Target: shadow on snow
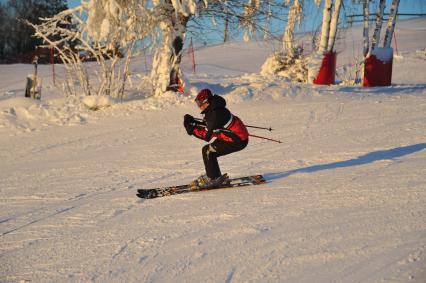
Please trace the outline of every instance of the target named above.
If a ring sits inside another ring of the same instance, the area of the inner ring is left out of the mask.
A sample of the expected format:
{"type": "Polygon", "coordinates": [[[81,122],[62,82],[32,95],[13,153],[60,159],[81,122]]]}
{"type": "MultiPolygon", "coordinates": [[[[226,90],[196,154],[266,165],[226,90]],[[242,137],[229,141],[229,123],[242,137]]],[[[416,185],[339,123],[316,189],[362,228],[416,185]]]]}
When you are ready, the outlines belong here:
{"type": "Polygon", "coordinates": [[[297,173],[314,173],[320,171],[362,165],[382,160],[390,160],[407,155],[420,151],[426,148],[426,142],[417,144],[406,146],[385,150],[371,152],[367,154],[348,160],[335,162],[324,164],[310,166],[292,170],[283,172],[275,173],[268,173],[264,174],[265,179],[269,181],[277,179],[284,178],[297,173]]]}

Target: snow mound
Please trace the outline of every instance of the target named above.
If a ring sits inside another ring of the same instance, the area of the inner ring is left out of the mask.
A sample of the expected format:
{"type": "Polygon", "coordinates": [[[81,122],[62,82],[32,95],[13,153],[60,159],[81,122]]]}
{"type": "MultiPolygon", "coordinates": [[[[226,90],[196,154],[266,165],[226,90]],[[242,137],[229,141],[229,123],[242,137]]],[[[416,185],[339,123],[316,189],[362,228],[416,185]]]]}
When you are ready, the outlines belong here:
{"type": "Polygon", "coordinates": [[[111,98],[107,96],[87,96],[82,99],[82,103],[87,106],[90,110],[98,110],[109,107],[113,104],[113,102],[111,98]]]}
{"type": "Polygon", "coordinates": [[[21,97],[17,97],[13,98],[8,98],[0,101],[0,128],[18,129],[25,132],[29,132],[52,125],[74,125],[86,123],[88,116],[89,116],[87,112],[79,101],[79,99],[73,98],[62,98],[46,101],[42,101],[21,97]]]}

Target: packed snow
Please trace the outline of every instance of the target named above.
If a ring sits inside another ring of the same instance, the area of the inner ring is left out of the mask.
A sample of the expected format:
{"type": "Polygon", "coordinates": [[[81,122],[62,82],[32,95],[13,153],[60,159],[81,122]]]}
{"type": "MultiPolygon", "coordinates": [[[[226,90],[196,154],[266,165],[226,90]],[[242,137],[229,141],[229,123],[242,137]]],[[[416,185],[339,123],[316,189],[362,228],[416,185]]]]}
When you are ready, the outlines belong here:
{"type": "Polygon", "coordinates": [[[340,84],[362,54],[362,27],[347,29],[336,43],[338,85],[327,86],[293,83],[283,79],[259,75],[264,60],[280,45],[275,42],[236,42],[200,48],[195,51],[196,71],[194,75],[189,57],[184,58],[183,70],[192,88],[182,95],[170,93],[163,97],[151,97],[146,58],[140,55],[132,65],[132,78],[126,97],[122,100],[99,97],[65,97],[59,84],[64,70],[56,64],[57,87],[53,85],[51,65],[39,66],[38,74],[43,78],[41,101],[24,98],[26,76],[33,72],[33,65],[0,65],[0,282],[426,282],[426,44],[426,18],[397,22],[396,31],[398,45],[393,62],[393,85],[389,87],[366,88],[340,84]],[[229,109],[247,124],[272,127],[274,131],[250,130],[252,134],[283,140],[281,144],[253,138],[245,150],[219,159],[222,171],[234,177],[262,173],[269,182],[258,186],[197,192],[149,200],[137,199],[136,189],[186,183],[203,173],[201,150],[203,142],[187,135],[182,125],[184,113],[200,117],[193,99],[194,93],[206,86],[227,100],[229,109]]]}

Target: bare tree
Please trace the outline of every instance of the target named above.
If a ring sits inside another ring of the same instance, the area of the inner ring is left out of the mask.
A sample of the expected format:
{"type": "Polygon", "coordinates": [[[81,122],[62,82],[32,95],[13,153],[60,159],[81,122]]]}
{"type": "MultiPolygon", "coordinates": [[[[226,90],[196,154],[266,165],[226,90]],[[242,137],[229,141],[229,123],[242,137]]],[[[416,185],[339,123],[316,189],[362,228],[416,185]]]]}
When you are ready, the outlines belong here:
{"type": "Polygon", "coordinates": [[[26,23],[35,28],[35,35],[43,40],[48,47],[54,48],[64,64],[66,71],[66,78],[63,85],[65,93],[69,95],[74,95],[82,93],[86,95],[108,95],[116,97],[122,97],[124,93],[124,87],[129,76],[128,68],[134,47],[137,39],[145,38],[150,34],[147,30],[143,30],[137,23],[142,22],[147,26],[154,21],[152,15],[143,9],[138,11],[130,4],[112,12],[111,7],[101,6],[94,14],[86,14],[95,5],[99,5],[100,3],[89,2],[75,8],[64,11],[51,18],[43,19],[41,24],[26,23]],[[97,67],[83,63],[87,59],[96,61],[97,67]],[[115,21],[115,25],[109,25],[108,17],[111,21],[115,21]],[[76,29],[69,29],[70,25],[75,25],[76,29]],[[122,53],[125,57],[122,61],[122,53]]]}

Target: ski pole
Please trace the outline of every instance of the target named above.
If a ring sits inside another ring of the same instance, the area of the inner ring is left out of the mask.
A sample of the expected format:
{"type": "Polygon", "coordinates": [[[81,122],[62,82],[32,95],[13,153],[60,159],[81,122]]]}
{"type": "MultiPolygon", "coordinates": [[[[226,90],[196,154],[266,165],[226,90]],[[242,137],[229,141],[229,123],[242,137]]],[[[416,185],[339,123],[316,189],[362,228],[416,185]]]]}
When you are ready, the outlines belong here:
{"type": "MultiPolygon", "coordinates": [[[[282,141],[269,138],[261,136],[250,134],[248,134],[249,136],[257,138],[271,141],[279,143],[282,143],[282,141]]],[[[204,128],[207,126],[203,125],[198,125],[204,127],[204,128]]],[[[199,121],[201,120],[198,119],[194,119],[199,121]]]]}
{"type": "Polygon", "coordinates": [[[282,143],[282,141],[269,138],[264,137],[251,134],[249,134],[249,136],[261,139],[263,139],[279,143],[282,143]]]}
{"type": "MultiPolygon", "coordinates": [[[[270,131],[274,130],[270,127],[269,128],[256,126],[248,125],[243,125],[246,127],[254,128],[258,129],[262,129],[270,131]]],[[[198,118],[194,118],[194,120],[199,122],[203,122],[203,120],[198,118]]]]}
{"type": "Polygon", "coordinates": [[[264,129],[265,130],[272,131],[273,130],[270,126],[269,128],[256,126],[248,125],[244,125],[247,127],[259,129],[264,129]]]}

